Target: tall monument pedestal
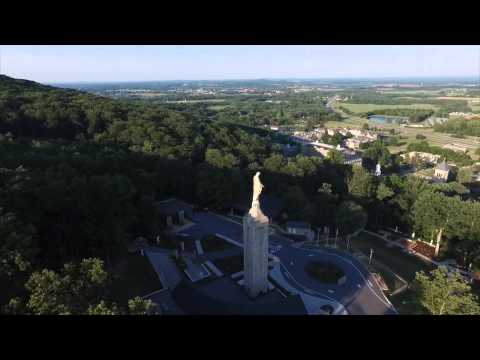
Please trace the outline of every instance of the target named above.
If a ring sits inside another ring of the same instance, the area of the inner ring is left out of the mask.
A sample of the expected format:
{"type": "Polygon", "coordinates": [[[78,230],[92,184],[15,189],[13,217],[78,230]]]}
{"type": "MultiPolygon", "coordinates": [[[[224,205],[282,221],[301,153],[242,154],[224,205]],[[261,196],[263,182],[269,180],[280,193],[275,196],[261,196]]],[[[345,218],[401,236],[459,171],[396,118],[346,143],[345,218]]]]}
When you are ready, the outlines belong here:
{"type": "Polygon", "coordinates": [[[244,285],[247,292],[250,297],[255,297],[262,293],[268,292],[268,237],[269,233],[268,219],[259,219],[248,213],[243,217],[243,231],[244,253],[244,285]]]}
{"type": "Polygon", "coordinates": [[[253,298],[268,291],[268,248],[269,226],[269,219],[262,212],[259,199],[263,186],[259,178],[261,172],[257,172],[253,179],[253,198],[251,207],[248,213],[243,217],[243,233],[244,255],[244,286],[249,296],[253,298]]]}

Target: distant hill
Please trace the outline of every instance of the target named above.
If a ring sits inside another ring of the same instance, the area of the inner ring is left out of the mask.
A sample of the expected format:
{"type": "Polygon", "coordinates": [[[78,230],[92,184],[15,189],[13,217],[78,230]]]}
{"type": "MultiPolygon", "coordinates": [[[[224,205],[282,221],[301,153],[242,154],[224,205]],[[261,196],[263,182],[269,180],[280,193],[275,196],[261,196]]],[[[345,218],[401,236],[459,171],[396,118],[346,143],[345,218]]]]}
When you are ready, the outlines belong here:
{"type": "Polygon", "coordinates": [[[11,90],[15,89],[21,91],[36,89],[52,89],[52,87],[40,84],[36,82],[28,80],[20,79],[16,79],[0,74],[0,90],[5,90],[3,89],[11,90]]]}
{"type": "Polygon", "coordinates": [[[15,79],[5,76],[0,76],[0,132],[9,132],[17,136],[46,138],[44,137],[72,139],[81,134],[88,137],[99,131],[103,131],[109,119],[108,112],[119,108],[110,101],[86,93],[73,90],[61,89],[37,83],[32,81],[15,79]]]}
{"type": "Polygon", "coordinates": [[[240,159],[240,163],[245,165],[270,154],[271,140],[263,138],[268,137],[268,132],[253,131],[236,126],[219,123],[211,120],[200,110],[175,110],[163,105],[112,99],[77,90],[58,88],[37,83],[32,81],[15,79],[5,76],[0,76],[0,133],[10,133],[14,136],[39,139],[90,140],[97,142],[111,142],[126,145],[132,150],[151,152],[162,156],[197,161],[203,161],[206,148],[215,148],[234,155],[240,159]]]}

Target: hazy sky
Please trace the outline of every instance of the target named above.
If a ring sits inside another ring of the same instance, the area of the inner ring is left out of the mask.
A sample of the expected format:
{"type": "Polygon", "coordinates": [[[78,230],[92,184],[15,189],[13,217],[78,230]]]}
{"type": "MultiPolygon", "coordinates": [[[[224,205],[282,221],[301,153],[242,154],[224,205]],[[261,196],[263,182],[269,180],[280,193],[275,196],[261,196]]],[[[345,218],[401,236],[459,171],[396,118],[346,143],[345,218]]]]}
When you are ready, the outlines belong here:
{"type": "Polygon", "coordinates": [[[0,45],[1,73],[17,78],[24,78],[46,83],[63,82],[94,81],[200,80],[278,78],[334,78],[357,77],[392,77],[469,76],[478,76],[479,68],[480,46],[327,46],[266,46],[262,45],[228,46],[108,46],[12,46],[0,45]]]}

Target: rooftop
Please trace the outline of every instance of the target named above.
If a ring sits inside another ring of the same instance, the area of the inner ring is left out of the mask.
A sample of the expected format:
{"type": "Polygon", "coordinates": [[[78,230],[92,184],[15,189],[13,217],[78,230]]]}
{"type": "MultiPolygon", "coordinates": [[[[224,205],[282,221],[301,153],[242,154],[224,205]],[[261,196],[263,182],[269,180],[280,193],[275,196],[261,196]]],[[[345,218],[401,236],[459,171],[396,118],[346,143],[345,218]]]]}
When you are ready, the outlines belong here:
{"type": "Polygon", "coordinates": [[[171,216],[176,215],[179,211],[183,210],[186,216],[190,216],[193,208],[191,205],[183,201],[175,199],[169,199],[167,200],[160,201],[156,203],[159,213],[166,216],[171,216]]]}
{"type": "Polygon", "coordinates": [[[445,160],[443,161],[437,165],[436,169],[444,171],[449,171],[449,167],[446,161],[445,160]]]}
{"type": "Polygon", "coordinates": [[[299,228],[308,229],[310,228],[310,224],[306,222],[300,221],[288,221],[286,224],[287,228],[299,228]]]}

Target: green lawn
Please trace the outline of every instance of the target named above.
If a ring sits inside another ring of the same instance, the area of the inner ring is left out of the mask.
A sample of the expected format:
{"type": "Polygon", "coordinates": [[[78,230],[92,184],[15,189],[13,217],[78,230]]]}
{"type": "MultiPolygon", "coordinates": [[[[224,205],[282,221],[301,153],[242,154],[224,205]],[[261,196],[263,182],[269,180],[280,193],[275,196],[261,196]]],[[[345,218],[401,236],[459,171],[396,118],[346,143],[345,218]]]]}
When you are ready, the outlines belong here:
{"type": "Polygon", "coordinates": [[[390,300],[395,307],[399,314],[404,315],[412,315],[425,314],[425,312],[421,305],[415,300],[415,295],[412,290],[409,289],[404,292],[393,297],[390,300]]]}
{"type": "Polygon", "coordinates": [[[236,246],[214,235],[210,235],[206,237],[201,241],[201,242],[203,250],[206,252],[220,251],[228,249],[235,247],[236,246]]]}
{"type": "Polygon", "coordinates": [[[128,300],[138,296],[144,296],[154,291],[159,290],[163,287],[154,269],[146,256],[142,256],[137,254],[126,254],[116,260],[114,265],[110,271],[113,279],[109,289],[111,299],[120,304],[126,304],[128,300]]]}
{"type": "Polygon", "coordinates": [[[476,105],[470,105],[471,108],[473,112],[478,113],[480,113],[480,104],[476,105]]]}
{"type": "Polygon", "coordinates": [[[417,257],[403,252],[400,248],[396,247],[391,248],[381,239],[367,233],[363,232],[356,237],[351,239],[351,246],[356,250],[360,251],[368,256],[370,252],[370,248],[374,249],[373,258],[396,273],[408,282],[411,282],[415,277],[415,273],[422,270],[428,271],[433,269],[433,266],[417,257]]]}
{"type": "Polygon", "coordinates": [[[243,270],[243,255],[235,255],[237,256],[226,257],[228,258],[217,259],[213,261],[213,262],[220,270],[226,274],[230,275],[243,270]]]}
{"type": "MultiPolygon", "coordinates": [[[[353,246],[353,238],[352,240],[350,252],[355,252],[360,251],[365,255],[361,258],[359,258],[364,264],[370,272],[379,274],[385,282],[388,287],[390,294],[404,285],[404,283],[397,278],[392,270],[386,265],[380,262],[374,256],[372,259],[372,263],[368,264],[369,247],[363,249],[359,246],[357,240],[353,246]]],[[[337,246],[343,250],[348,252],[345,242],[341,240],[337,242],[337,246]]]]}
{"type": "Polygon", "coordinates": [[[392,109],[426,109],[428,110],[433,109],[437,109],[436,105],[428,104],[420,104],[398,105],[392,105],[370,104],[357,104],[343,103],[340,105],[352,112],[357,113],[374,112],[375,110],[392,109]]]}
{"type": "Polygon", "coordinates": [[[345,274],[342,269],[338,268],[335,264],[324,263],[315,261],[307,264],[305,268],[305,271],[308,275],[321,283],[328,284],[337,284],[338,282],[345,274]]]}

